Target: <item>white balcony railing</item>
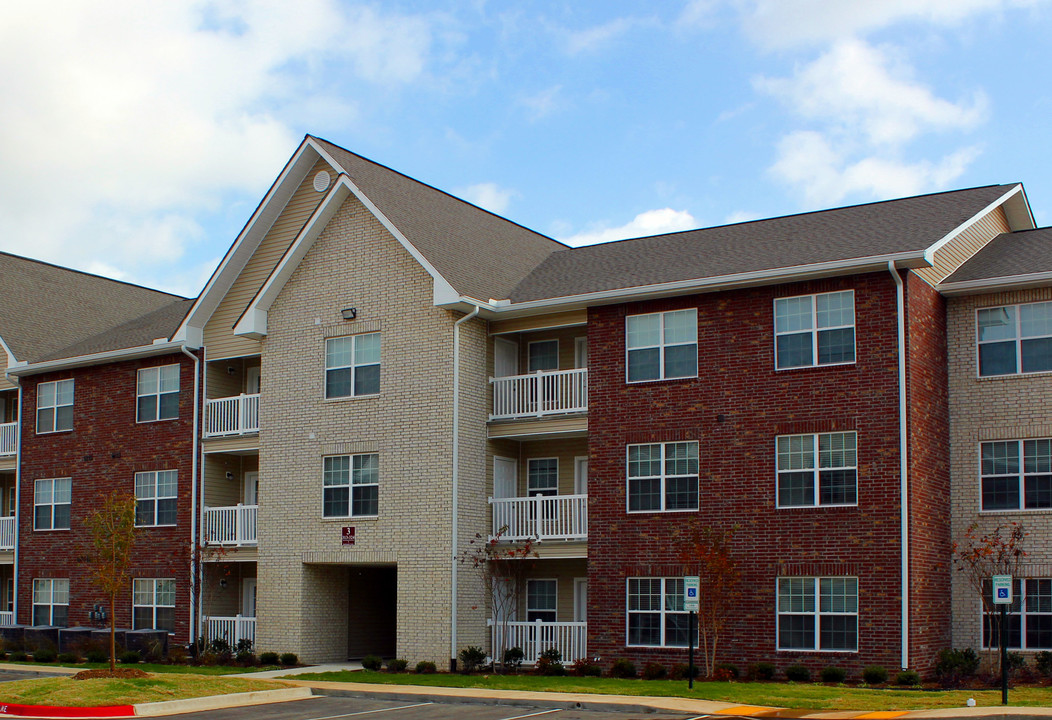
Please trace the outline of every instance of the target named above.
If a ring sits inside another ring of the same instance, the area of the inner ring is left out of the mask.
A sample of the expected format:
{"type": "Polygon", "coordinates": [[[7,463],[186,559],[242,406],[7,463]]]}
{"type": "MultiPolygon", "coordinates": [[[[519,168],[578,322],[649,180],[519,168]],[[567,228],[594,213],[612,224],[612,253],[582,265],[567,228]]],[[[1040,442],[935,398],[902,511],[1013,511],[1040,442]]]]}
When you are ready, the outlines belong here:
{"type": "Polygon", "coordinates": [[[233,617],[221,617],[211,616],[207,618],[208,639],[212,640],[217,639],[224,639],[232,648],[236,648],[238,641],[242,639],[248,639],[255,645],[255,638],[256,618],[238,615],[233,617]]]}
{"type": "Polygon", "coordinates": [[[16,454],[17,448],[18,422],[0,424],[0,456],[7,456],[16,454]]]}
{"type": "Polygon", "coordinates": [[[257,545],[257,515],[258,505],[237,505],[237,506],[205,508],[204,519],[204,538],[205,544],[211,544],[229,546],[257,545]]]}
{"type": "Polygon", "coordinates": [[[13,550],[15,546],[15,539],[16,519],[13,515],[0,518],[0,550],[13,550]]]}
{"type": "Polygon", "coordinates": [[[521,498],[489,498],[492,508],[492,532],[495,537],[503,528],[501,539],[517,541],[533,538],[539,540],[587,540],[587,494],[575,495],[538,496],[521,498]]]}
{"type": "Polygon", "coordinates": [[[242,394],[238,396],[207,400],[204,436],[209,437],[231,436],[259,432],[259,394],[242,394]]]}
{"type": "Polygon", "coordinates": [[[490,378],[493,389],[493,411],[489,419],[506,419],[540,417],[561,414],[587,412],[587,368],[571,370],[541,371],[532,374],[490,378]]]}
{"type": "Polygon", "coordinates": [[[562,663],[568,665],[579,659],[587,658],[587,622],[536,622],[509,621],[503,622],[490,620],[491,630],[491,654],[497,654],[505,650],[516,647],[523,649],[525,664],[535,664],[541,653],[551,648],[559,649],[562,663]]]}
{"type": "Polygon", "coordinates": [[[0,613],[0,627],[12,626],[15,624],[14,617],[14,612],[10,611],[4,611],[0,613]]]}

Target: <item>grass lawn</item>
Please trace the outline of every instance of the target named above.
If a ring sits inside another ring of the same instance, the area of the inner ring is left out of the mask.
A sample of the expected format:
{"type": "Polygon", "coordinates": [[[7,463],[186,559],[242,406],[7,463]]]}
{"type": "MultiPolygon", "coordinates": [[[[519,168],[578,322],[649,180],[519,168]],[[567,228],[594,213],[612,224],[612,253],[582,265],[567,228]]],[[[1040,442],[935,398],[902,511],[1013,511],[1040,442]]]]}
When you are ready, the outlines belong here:
{"type": "MultiPolygon", "coordinates": [[[[251,667],[229,666],[202,666],[143,663],[127,666],[117,662],[117,668],[132,667],[149,673],[211,675],[222,675],[246,673],[281,669],[281,666],[261,666],[251,667]]],[[[83,669],[109,668],[109,662],[72,664],[60,663],[40,663],[28,661],[20,662],[15,662],[4,660],[4,664],[18,665],[23,666],[28,670],[47,671],[48,668],[57,667],[83,669]]]]}
{"type": "Polygon", "coordinates": [[[68,706],[109,706],[155,702],[286,687],[283,683],[264,680],[168,673],[161,675],[138,679],[104,679],[74,680],[69,677],[42,678],[8,682],[0,686],[0,700],[14,704],[68,706]]]}
{"type": "MultiPolygon", "coordinates": [[[[968,698],[974,698],[979,706],[1000,706],[1000,690],[923,690],[858,688],[815,684],[695,681],[693,692],[688,690],[686,681],[652,681],[605,678],[543,677],[524,675],[458,675],[444,674],[420,675],[362,671],[358,672],[316,673],[296,675],[295,680],[477,688],[504,690],[542,691],[640,696],[682,697],[742,704],[824,710],[910,710],[964,707],[968,698]]],[[[1013,705],[1043,706],[1052,705],[1052,688],[1021,688],[1009,690],[1009,702],[1013,705]]]]}

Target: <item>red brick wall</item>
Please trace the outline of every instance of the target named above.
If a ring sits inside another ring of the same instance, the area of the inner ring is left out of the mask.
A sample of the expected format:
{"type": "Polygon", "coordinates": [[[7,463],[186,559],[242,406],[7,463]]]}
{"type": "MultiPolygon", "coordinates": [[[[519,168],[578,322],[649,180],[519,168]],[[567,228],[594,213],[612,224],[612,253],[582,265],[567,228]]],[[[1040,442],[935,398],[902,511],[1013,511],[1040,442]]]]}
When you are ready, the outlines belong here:
{"type": "Polygon", "coordinates": [[[617,657],[685,663],[687,650],[626,648],[626,577],[695,574],[681,559],[683,543],[701,526],[725,527],[740,525],[733,548],[743,575],[741,596],[730,613],[718,659],[742,665],[767,660],[782,666],[802,661],[815,669],[831,664],[855,670],[873,663],[897,669],[900,649],[898,416],[896,300],[894,283],[886,272],[867,275],[596,308],[589,310],[589,654],[602,657],[604,666],[617,657]],[[860,579],[859,651],[855,653],[776,652],[776,579],[781,575],[854,575],[860,579]],[[857,430],[859,451],[858,507],[776,509],[775,438],[779,434],[857,430]],[[774,371],[773,302],[776,297],[855,289],[857,361],[851,365],[774,371]],[[687,514],[626,514],[626,444],[678,439],[699,441],[701,511],[687,514]],[[699,378],[628,385],[625,381],[625,315],[692,307],[699,308],[699,378]]]}
{"type": "MultiPolygon", "coordinates": [[[[134,474],[139,471],[178,470],[178,514],[176,526],[137,529],[131,577],[176,578],[176,641],[189,641],[189,569],[192,468],[193,380],[194,363],[180,352],[172,355],[44,374],[23,379],[22,465],[19,516],[18,623],[29,624],[32,618],[32,583],[34,578],[68,578],[70,582],[69,626],[90,626],[88,613],[94,603],[108,604],[108,600],[92,582],[89,567],[80,560],[91,546],[85,520],[97,503],[116,487],[134,494],[134,474]],[[136,423],[136,372],[139,368],[175,364],[181,365],[179,418],[148,423],[136,423]],[[37,435],[36,430],[36,400],[38,383],[68,378],[75,379],[73,431],[37,435]],[[72,477],[71,529],[67,531],[33,531],[35,479],[72,477]]],[[[131,582],[118,599],[116,610],[117,626],[131,628],[131,582]]]]}
{"type": "Polygon", "coordinates": [[[907,353],[907,406],[910,449],[909,468],[910,644],[911,663],[921,668],[932,666],[939,650],[951,645],[951,614],[950,559],[951,555],[948,394],[945,299],[917,275],[909,274],[906,281],[907,353]]]}

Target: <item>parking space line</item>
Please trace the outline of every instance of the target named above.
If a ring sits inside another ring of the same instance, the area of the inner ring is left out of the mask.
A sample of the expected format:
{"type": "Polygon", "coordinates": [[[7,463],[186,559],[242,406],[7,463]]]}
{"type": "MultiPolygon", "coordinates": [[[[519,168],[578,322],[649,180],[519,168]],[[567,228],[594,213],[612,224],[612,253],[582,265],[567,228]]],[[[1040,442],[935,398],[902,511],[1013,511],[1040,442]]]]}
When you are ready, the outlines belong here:
{"type": "Polygon", "coordinates": [[[562,711],[557,708],[522,715],[514,716],[506,718],[502,718],[501,720],[520,720],[521,718],[525,718],[532,717],[549,714],[562,711]]]}
{"type": "Polygon", "coordinates": [[[396,710],[420,707],[435,704],[432,702],[427,702],[401,706],[384,708],[373,710],[355,712],[343,714],[313,718],[307,720],[333,720],[337,718],[341,718],[379,713],[396,710]]]}

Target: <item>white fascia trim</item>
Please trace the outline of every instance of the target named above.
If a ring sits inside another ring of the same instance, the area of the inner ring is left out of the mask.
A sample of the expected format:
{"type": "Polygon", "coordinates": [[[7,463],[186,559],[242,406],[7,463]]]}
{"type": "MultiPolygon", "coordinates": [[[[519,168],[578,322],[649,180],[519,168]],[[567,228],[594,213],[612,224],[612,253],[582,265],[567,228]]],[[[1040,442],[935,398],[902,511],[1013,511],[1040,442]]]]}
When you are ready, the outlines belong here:
{"type": "Polygon", "coordinates": [[[1024,288],[1052,284],[1052,272],[1047,272],[1032,273],[994,278],[989,278],[940,284],[936,286],[937,290],[944,295],[948,296],[969,294],[975,294],[986,291],[992,292],[1024,288]]]}
{"type": "MultiPolygon", "coordinates": [[[[309,154],[307,149],[316,153],[317,147],[305,138],[272,185],[210,278],[173,337],[192,339],[194,329],[203,333],[203,328],[253,254],[273,223],[317,159],[309,154]]],[[[333,164],[333,169],[338,172],[338,166],[333,164]]],[[[325,158],[331,163],[331,158],[325,158]]]]}
{"type": "Polygon", "coordinates": [[[741,287],[786,282],[796,282],[815,278],[886,270],[889,262],[900,268],[926,267],[930,264],[923,258],[923,250],[834,261],[784,268],[776,268],[752,272],[601,291],[591,293],[515,303],[492,300],[488,303],[462,298],[466,302],[481,305],[484,310],[498,316],[530,315],[530,311],[544,311],[565,306],[586,307],[590,305],[606,304],[695,292],[710,292],[741,287]]]}
{"type": "Polygon", "coordinates": [[[1027,201],[1021,184],[1018,184],[970,218],[925,250],[924,255],[929,264],[934,264],[934,254],[945,245],[964,232],[993,210],[1009,201],[1013,196],[1020,195],[1029,213],[1029,205],[1027,201]]]}
{"type": "Polygon", "coordinates": [[[21,377],[55,370],[76,368],[94,365],[142,358],[172,353],[181,351],[183,344],[176,341],[134,347],[43,362],[23,364],[8,370],[8,374],[21,377]]]}

